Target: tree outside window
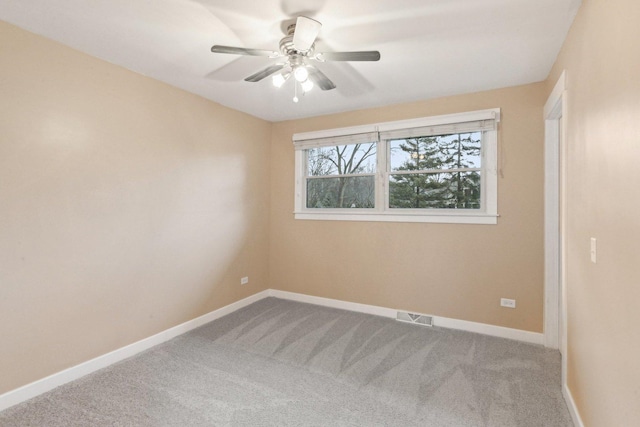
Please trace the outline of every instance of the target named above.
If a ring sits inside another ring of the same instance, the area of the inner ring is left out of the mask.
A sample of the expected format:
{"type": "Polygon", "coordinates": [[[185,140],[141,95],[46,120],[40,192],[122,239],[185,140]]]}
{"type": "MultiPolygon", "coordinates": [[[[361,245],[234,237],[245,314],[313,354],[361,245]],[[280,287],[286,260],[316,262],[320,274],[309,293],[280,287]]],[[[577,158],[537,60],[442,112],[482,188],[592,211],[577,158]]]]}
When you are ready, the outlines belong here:
{"type": "Polygon", "coordinates": [[[481,132],[420,137],[389,141],[390,161],[389,186],[389,207],[399,209],[421,209],[425,208],[458,209],[479,209],[481,204],[481,178],[480,173],[481,163],[481,132]]]}

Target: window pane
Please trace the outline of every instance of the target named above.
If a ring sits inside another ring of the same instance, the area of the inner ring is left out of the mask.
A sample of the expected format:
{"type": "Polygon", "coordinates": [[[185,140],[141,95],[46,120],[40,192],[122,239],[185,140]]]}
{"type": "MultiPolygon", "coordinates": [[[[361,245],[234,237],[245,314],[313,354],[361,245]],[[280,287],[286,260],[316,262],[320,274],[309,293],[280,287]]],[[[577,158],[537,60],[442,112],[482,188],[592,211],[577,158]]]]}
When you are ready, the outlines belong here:
{"type": "Polygon", "coordinates": [[[407,171],[437,169],[481,168],[481,132],[468,133],[422,137],[389,141],[391,171],[407,171]]]}
{"type": "Polygon", "coordinates": [[[449,209],[480,209],[480,190],[481,186],[480,173],[475,171],[473,172],[434,173],[406,174],[398,174],[390,175],[389,186],[389,208],[395,208],[411,209],[422,208],[449,209]]]}
{"type": "Polygon", "coordinates": [[[361,177],[315,178],[307,178],[307,208],[373,208],[375,203],[374,176],[363,176],[361,177]]]}
{"type": "Polygon", "coordinates": [[[376,143],[368,143],[364,144],[355,144],[327,147],[320,147],[307,150],[307,176],[347,175],[348,174],[375,173],[376,167],[376,143]]]}

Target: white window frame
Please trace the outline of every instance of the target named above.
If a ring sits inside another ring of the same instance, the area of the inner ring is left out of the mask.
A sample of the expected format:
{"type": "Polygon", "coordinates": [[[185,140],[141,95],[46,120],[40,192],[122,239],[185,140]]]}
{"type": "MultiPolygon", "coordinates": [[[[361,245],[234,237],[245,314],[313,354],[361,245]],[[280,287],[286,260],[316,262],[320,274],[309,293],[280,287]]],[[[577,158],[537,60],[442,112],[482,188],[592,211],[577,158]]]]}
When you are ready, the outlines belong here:
{"type": "Polygon", "coordinates": [[[497,129],[500,118],[500,108],[483,110],[359,126],[293,134],[293,140],[295,151],[295,202],[294,213],[295,219],[314,220],[370,221],[484,224],[497,224],[497,190],[498,140],[497,129]],[[342,208],[336,209],[306,207],[306,150],[333,142],[337,145],[349,144],[350,139],[357,140],[363,135],[381,135],[395,131],[400,131],[433,127],[440,129],[451,128],[454,134],[458,126],[474,126],[476,122],[483,122],[481,158],[481,209],[391,209],[387,206],[389,201],[388,186],[388,145],[385,139],[378,137],[376,153],[377,159],[375,209],[342,208]]]}

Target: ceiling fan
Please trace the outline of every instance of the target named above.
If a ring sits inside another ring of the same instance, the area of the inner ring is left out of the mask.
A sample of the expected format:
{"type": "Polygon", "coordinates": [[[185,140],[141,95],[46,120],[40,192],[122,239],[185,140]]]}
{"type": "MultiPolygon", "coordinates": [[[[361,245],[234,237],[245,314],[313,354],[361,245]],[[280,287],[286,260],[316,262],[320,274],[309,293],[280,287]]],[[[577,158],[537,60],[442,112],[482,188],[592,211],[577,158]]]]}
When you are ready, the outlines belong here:
{"type": "MultiPolygon", "coordinates": [[[[378,61],[381,54],[377,51],[331,52],[315,52],[315,42],[321,28],[322,24],[316,20],[303,16],[299,16],[294,24],[289,25],[286,36],[281,39],[279,45],[279,51],[275,51],[216,45],[212,46],[211,51],[217,53],[257,56],[265,56],[271,58],[284,58],[284,61],[269,66],[245,78],[246,82],[258,82],[271,75],[274,86],[280,87],[293,75],[295,80],[300,83],[303,92],[308,92],[316,85],[323,91],[335,89],[336,85],[321,71],[310,63],[311,59],[319,62],[332,61],[378,61]]],[[[297,103],[297,83],[296,92],[293,100],[297,103]]]]}

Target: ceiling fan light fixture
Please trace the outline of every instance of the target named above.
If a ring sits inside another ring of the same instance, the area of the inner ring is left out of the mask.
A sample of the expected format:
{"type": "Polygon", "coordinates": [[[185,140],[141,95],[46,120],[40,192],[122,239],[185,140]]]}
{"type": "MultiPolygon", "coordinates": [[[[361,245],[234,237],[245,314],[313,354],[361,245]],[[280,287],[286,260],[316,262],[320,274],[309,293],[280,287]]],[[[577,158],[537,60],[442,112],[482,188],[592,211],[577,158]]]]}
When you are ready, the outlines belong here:
{"type": "Polygon", "coordinates": [[[295,68],[294,72],[294,76],[297,81],[301,83],[302,83],[308,80],[309,74],[308,70],[303,66],[299,66],[295,68]]]}
{"type": "Polygon", "coordinates": [[[303,90],[305,93],[308,92],[312,90],[314,86],[313,82],[310,80],[308,79],[300,83],[303,90]]]}
{"type": "Polygon", "coordinates": [[[291,73],[289,72],[285,72],[287,73],[281,73],[275,74],[272,78],[272,82],[275,87],[280,88],[286,82],[289,77],[291,73]]]}

